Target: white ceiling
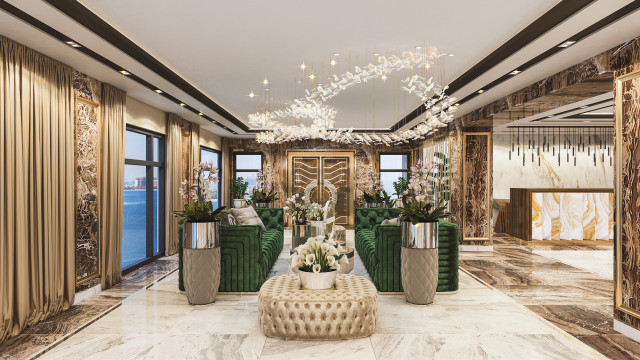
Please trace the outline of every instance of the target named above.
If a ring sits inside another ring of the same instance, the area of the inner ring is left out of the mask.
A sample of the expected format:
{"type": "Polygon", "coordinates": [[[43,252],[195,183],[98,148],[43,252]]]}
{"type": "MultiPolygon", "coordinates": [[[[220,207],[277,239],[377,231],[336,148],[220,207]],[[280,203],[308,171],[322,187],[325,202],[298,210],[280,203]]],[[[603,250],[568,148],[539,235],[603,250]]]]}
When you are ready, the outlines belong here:
{"type": "MultiPolygon", "coordinates": [[[[223,2],[152,0],[80,0],[83,4],[245,123],[254,106],[248,96],[250,91],[261,92],[263,79],[270,79],[269,87],[275,98],[290,99],[290,83],[301,77],[300,64],[313,65],[317,76],[323,63],[327,74],[331,55],[337,52],[340,71],[345,71],[347,59],[365,64],[374,52],[387,53],[417,45],[435,46],[456,56],[446,59],[445,80],[449,83],[556,4],[558,0],[516,1],[511,0],[382,2],[369,0],[312,2],[308,1],[227,1],[223,2]]],[[[87,74],[125,89],[129,95],[165,111],[181,111],[177,105],[105,67],[0,10],[0,33],[68,64],[87,74]]],[[[457,115],[463,114],[640,34],[638,12],[532,68],[461,106],[457,115]]],[[[10,3],[145,79],[232,128],[237,128],[140,64],[44,2],[36,0],[9,0],[10,3]]],[[[599,0],[453,95],[461,98],[631,1],[629,0],[599,0]]],[[[373,128],[373,85],[350,89],[336,99],[337,127],[373,128]]],[[[394,106],[397,91],[393,89],[394,81],[377,82],[375,94],[375,128],[388,128],[419,104],[409,95],[406,105],[394,106]]],[[[198,122],[210,131],[224,135],[230,134],[185,111],[185,118],[198,122]]]]}

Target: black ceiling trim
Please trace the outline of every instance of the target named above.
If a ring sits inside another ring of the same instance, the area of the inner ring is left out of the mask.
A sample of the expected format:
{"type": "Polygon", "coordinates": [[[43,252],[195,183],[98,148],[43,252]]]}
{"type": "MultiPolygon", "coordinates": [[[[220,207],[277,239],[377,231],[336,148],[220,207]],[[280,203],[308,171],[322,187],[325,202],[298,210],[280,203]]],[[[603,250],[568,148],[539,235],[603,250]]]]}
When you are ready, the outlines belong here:
{"type": "MultiPolygon", "coordinates": [[[[3,0],[0,3],[0,8],[8,13],[30,25],[66,44],[71,38],[53,28],[3,0]]],[[[72,47],[77,51],[81,52],[115,71],[120,72],[124,68],[83,45],[79,47],[72,47]]],[[[180,105],[184,108],[194,113],[199,115],[200,111],[184,103],[180,100],[171,95],[163,91],[160,95],[180,105]]],[[[160,88],[134,74],[130,74],[126,77],[144,86],[153,91],[160,88]]],[[[204,113],[202,117],[225,130],[233,134],[237,134],[237,132],[220,123],[204,113]]]]}
{"type": "Polygon", "coordinates": [[[225,109],[166,66],[94,13],[77,1],[73,0],[43,0],[109,43],[122,51],[149,69],[186,93],[223,117],[247,133],[249,127],[230,113],[225,109]]]}
{"type": "MultiPolygon", "coordinates": [[[[556,5],[502,45],[460,76],[451,82],[446,92],[452,95],[455,91],[459,90],[483,74],[532,42],[558,25],[574,15],[595,0],[563,0],[556,5]]],[[[391,131],[396,131],[417,117],[424,112],[424,107],[422,104],[415,109],[391,127],[391,131]]],[[[510,75],[505,75],[491,83],[495,85],[510,78],[510,75]]],[[[475,92],[462,100],[457,102],[461,104],[473,95],[479,95],[475,92]]]]}
{"type": "MultiPolygon", "coordinates": [[[[533,122],[544,120],[550,117],[558,117],[558,116],[588,108],[606,103],[611,103],[614,100],[610,99],[606,99],[598,101],[585,105],[577,106],[573,108],[548,115],[543,116],[530,120],[533,122]]],[[[611,106],[610,104],[603,107],[591,110],[586,111],[593,111],[611,106]]]]}

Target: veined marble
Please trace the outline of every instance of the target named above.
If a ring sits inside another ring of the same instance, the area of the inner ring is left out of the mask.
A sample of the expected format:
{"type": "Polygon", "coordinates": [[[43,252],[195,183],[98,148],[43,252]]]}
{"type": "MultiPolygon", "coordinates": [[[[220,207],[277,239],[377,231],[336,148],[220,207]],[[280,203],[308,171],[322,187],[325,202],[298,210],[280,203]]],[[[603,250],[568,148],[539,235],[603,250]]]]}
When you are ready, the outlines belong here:
{"type": "Polygon", "coordinates": [[[533,192],[532,197],[532,239],[537,240],[606,240],[613,239],[613,198],[611,193],[595,193],[543,192],[533,192]]]}

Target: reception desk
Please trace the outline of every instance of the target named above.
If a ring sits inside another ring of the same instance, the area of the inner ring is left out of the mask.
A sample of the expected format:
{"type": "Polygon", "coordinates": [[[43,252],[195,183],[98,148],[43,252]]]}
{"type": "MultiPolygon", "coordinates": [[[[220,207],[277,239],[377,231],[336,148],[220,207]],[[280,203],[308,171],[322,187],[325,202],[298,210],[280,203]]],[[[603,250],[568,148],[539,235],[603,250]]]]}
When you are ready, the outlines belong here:
{"type": "Polygon", "coordinates": [[[528,241],[541,240],[575,240],[580,241],[613,240],[613,213],[614,209],[613,200],[613,189],[534,189],[512,188],[510,194],[510,201],[507,212],[509,221],[508,228],[510,235],[528,241]]]}

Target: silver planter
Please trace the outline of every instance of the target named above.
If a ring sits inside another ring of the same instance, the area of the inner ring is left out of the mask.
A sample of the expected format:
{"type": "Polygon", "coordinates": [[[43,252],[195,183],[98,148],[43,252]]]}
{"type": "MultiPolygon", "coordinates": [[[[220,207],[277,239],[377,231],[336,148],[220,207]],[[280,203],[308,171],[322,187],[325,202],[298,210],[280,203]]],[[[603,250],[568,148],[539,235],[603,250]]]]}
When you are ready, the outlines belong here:
{"type": "Polygon", "coordinates": [[[402,246],[408,248],[431,249],[438,247],[438,222],[420,222],[414,225],[410,222],[402,222],[402,246]]]}
{"type": "Polygon", "coordinates": [[[349,264],[341,266],[338,272],[341,274],[347,274],[351,272],[354,268],[355,263],[354,258],[355,253],[353,248],[344,246],[346,247],[342,247],[344,253],[343,253],[336,257],[336,261],[337,260],[341,259],[342,256],[346,256],[349,260],[349,264]]]}
{"type": "Polygon", "coordinates": [[[396,199],[395,203],[395,207],[397,208],[401,208],[403,207],[402,198],[397,198],[399,199],[396,199]]]}
{"type": "Polygon", "coordinates": [[[325,234],[325,228],[326,222],[323,220],[313,220],[311,221],[310,222],[310,232],[311,236],[324,236],[325,234]]]}
{"type": "Polygon", "coordinates": [[[365,207],[368,208],[382,208],[384,207],[384,203],[367,203],[369,202],[365,203],[365,207]]]}
{"type": "Polygon", "coordinates": [[[260,208],[272,208],[273,206],[273,202],[257,202],[255,206],[255,207],[260,208]]]}
{"type": "Polygon", "coordinates": [[[185,223],[182,230],[184,251],[183,253],[184,267],[184,277],[185,293],[190,304],[197,305],[208,304],[215,301],[220,283],[220,267],[221,261],[219,235],[220,221],[215,222],[185,223]]]}
{"type": "Polygon", "coordinates": [[[435,296],[438,283],[438,222],[426,222],[415,224],[408,222],[402,222],[401,272],[401,278],[402,284],[407,301],[415,304],[426,305],[432,303],[435,296]]]}
{"type": "Polygon", "coordinates": [[[298,272],[302,288],[310,290],[320,290],[333,288],[335,284],[336,278],[338,271],[325,272],[321,273],[316,273],[310,272],[300,271],[298,272]]]}
{"type": "Polygon", "coordinates": [[[292,224],[292,249],[296,248],[300,245],[304,244],[311,235],[311,227],[307,224],[301,224],[303,225],[296,224],[292,224]]]}
{"type": "Polygon", "coordinates": [[[233,208],[241,208],[246,206],[246,199],[233,199],[233,208]]]}

